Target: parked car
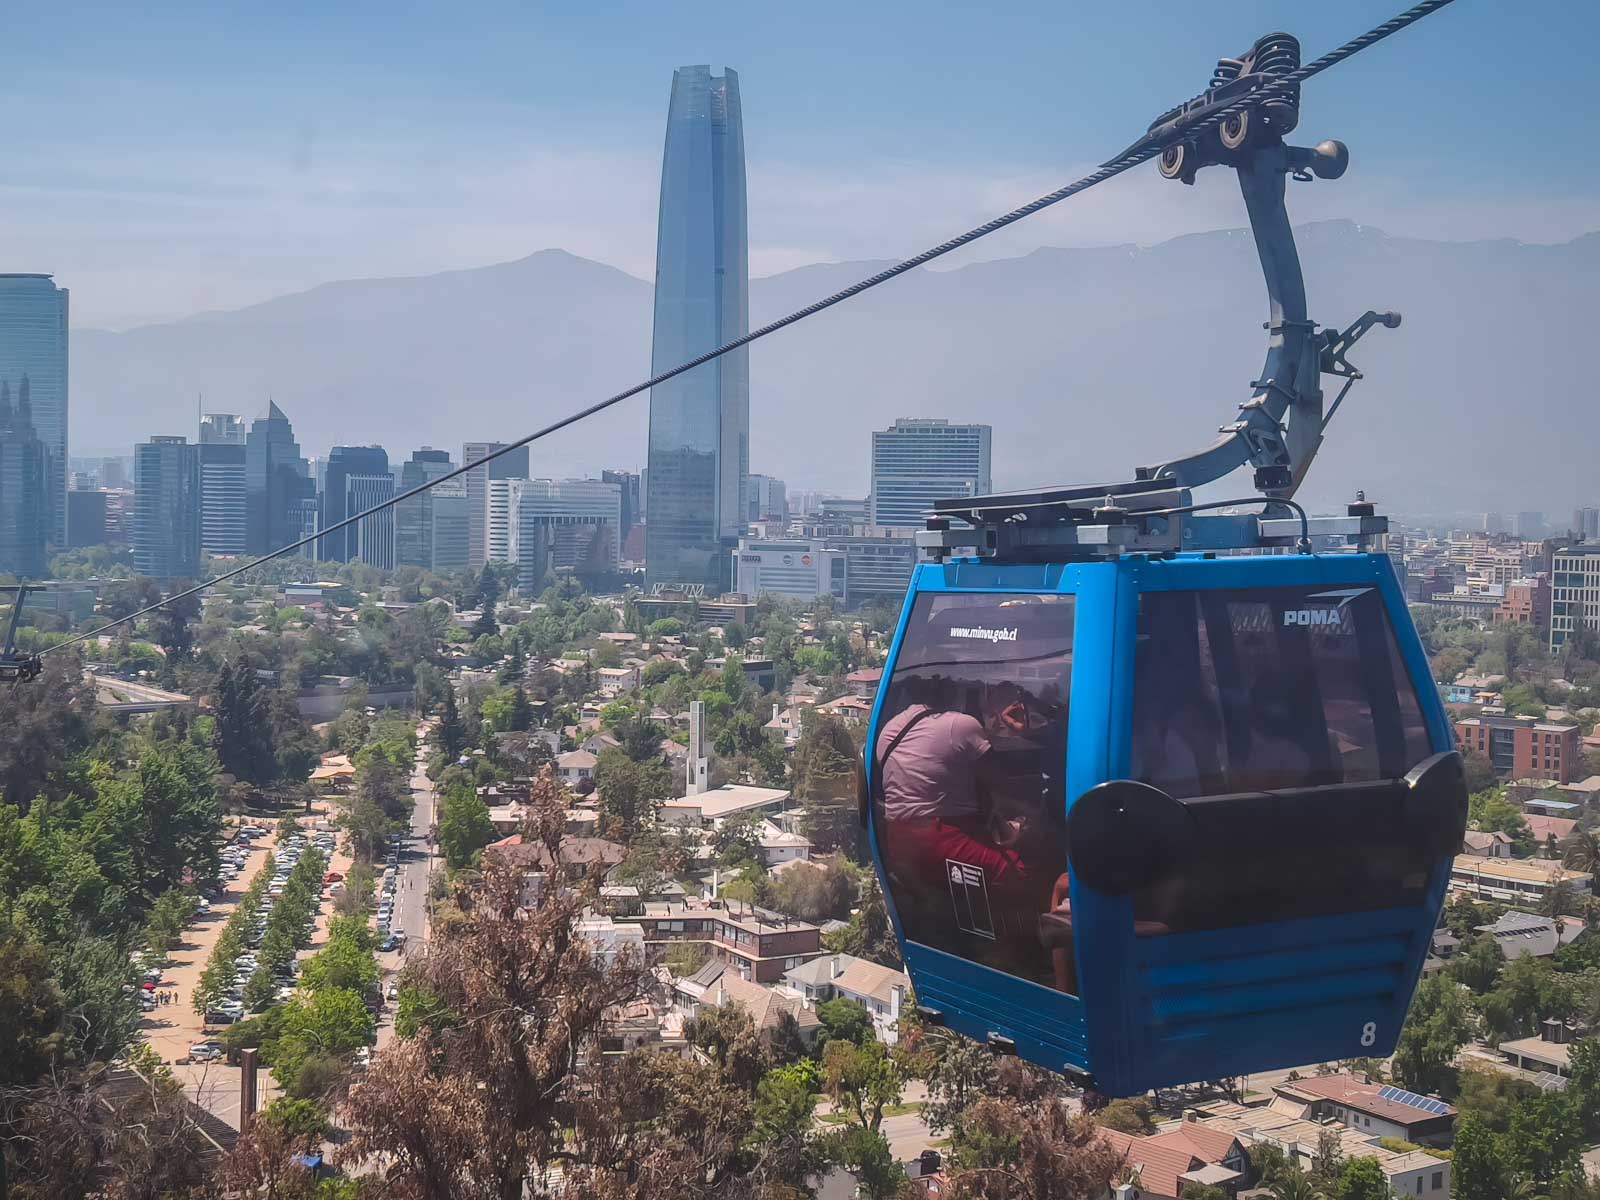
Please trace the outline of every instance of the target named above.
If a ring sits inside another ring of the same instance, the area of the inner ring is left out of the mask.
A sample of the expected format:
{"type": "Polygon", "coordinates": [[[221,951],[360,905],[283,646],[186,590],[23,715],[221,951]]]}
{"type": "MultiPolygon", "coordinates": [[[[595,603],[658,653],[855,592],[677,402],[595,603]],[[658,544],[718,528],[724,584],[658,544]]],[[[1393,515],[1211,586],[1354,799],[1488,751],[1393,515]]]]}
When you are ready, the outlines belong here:
{"type": "Polygon", "coordinates": [[[385,993],[386,998],[391,1001],[397,1000],[398,996],[398,984],[391,982],[388,986],[385,993]]]}
{"type": "Polygon", "coordinates": [[[203,1020],[205,1025],[225,1025],[235,1023],[240,1017],[229,1010],[212,1009],[205,1012],[203,1020]]]}
{"type": "Polygon", "coordinates": [[[191,1060],[197,1062],[204,1062],[217,1061],[224,1058],[225,1052],[220,1042],[213,1039],[207,1039],[191,1046],[188,1052],[191,1060]]]}

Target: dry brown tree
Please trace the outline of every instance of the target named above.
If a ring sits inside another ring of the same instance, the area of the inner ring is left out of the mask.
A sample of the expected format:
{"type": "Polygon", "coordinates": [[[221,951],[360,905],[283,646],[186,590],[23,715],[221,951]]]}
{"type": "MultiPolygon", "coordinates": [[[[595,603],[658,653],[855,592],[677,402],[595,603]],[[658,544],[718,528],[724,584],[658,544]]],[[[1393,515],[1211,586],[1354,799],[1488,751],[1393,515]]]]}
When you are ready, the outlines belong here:
{"type": "Polygon", "coordinates": [[[649,981],[643,964],[626,954],[607,964],[580,935],[579,922],[599,883],[597,869],[575,877],[561,856],[567,793],[547,767],[533,787],[521,845],[515,855],[489,853],[482,875],[458,890],[457,903],[464,915],[407,970],[407,983],[424,991],[443,1020],[379,1055],[365,1081],[353,1088],[341,1116],[352,1137],[336,1156],[340,1163],[381,1173],[392,1196],[441,1200],[516,1199],[543,1193],[573,1157],[569,1129],[586,1060],[598,1056],[598,1039],[609,1009],[640,997],[649,981]]]}

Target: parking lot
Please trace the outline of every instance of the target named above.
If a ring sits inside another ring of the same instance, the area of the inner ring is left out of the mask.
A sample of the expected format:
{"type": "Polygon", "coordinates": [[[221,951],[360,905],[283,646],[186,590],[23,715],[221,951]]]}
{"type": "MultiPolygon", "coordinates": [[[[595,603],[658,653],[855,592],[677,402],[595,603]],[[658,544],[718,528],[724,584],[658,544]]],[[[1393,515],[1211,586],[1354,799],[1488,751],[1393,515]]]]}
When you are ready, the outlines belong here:
{"type": "MultiPolygon", "coordinates": [[[[164,1062],[168,1062],[193,1099],[236,1127],[239,1119],[239,1070],[221,1061],[201,1061],[209,1056],[190,1053],[243,1013],[243,987],[248,978],[248,961],[243,962],[234,992],[207,1014],[215,1023],[208,1025],[192,1005],[196,987],[225,925],[258,871],[275,861],[277,876],[284,877],[306,847],[330,847],[328,870],[344,875],[349,867],[348,857],[338,852],[331,830],[316,828],[322,820],[302,817],[303,842],[279,847],[276,833],[263,821],[258,836],[242,836],[225,847],[221,891],[210,900],[210,911],[199,915],[185,930],[178,945],[170,951],[155,990],[176,992],[176,1003],[159,1005],[147,1010],[140,1025],[145,1038],[164,1062]]],[[[324,884],[317,908],[310,946],[297,954],[297,962],[317,952],[324,942],[332,907],[329,887],[324,884]]],[[[259,1103],[266,1104],[277,1091],[268,1071],[261,1077],[259,1103]]],[[[260,947],[256,930],[246,930],[246,941],[260,947]]],[[[270,910],[271,886],[262,902],[262,917],[270,910]]],[[[291,993],[280,989],[278,1000],[291,993]]]]}

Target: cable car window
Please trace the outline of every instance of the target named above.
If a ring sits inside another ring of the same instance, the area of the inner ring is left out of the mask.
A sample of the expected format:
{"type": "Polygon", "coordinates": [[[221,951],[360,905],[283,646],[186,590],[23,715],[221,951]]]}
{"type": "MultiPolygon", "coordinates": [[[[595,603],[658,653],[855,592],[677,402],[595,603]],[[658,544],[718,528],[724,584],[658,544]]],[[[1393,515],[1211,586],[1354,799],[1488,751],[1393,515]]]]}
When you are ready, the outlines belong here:
{"type": "Polygon", "coordinates": [[[1076,992],[1066,881],[1064,777],[1074,618],[1073,597],[1050,594],[924,594],[916,599],[888,686],[876,746],[875,814],[878,845],[906,938],[1062,991],[1076,992]]]}
{"type": "Polygon", "coordinates": [[[1378,589],[1313,587],[1150,593],[1141,595],[1130,776],[1187,802],[1197,826],[1195,850],[1180,874],[1136,896],[1138,929],[1148,935],[1421,903],[1431,860],[1419,837],[1404,822],[1395,782],[1432,753],[1424,718],[1378,589]]]}

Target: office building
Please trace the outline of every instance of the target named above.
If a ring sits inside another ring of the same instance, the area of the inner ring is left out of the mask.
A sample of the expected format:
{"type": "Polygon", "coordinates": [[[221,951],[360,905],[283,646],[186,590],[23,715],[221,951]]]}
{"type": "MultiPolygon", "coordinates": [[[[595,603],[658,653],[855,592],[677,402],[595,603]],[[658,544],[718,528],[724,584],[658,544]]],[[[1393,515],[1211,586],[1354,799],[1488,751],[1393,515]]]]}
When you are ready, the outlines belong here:
{"type": "Polygon", "coordinates": [[[385,450],[377,446],[336,446],[331,449],[324,472],[319,522],[318,559],[337,561],[360,560],[379,567],[393,567],[394,515],[391,509],[344,529],[334,529],[340,522],[394,495],[394,484],[385,450]]]}
{"type": "Polygon", "coordinates": [[[45,574],[49,536],[47,487],[48,454],[32,422],[29,379],[22,378],[14,405],[10,382],[0,379],[0,570],[25,580],[39,579],[45,574]]]}
{"type": "Polygon", "coordinates": [[[32,427],[44,455],[42,509],[47,543],[58,548],[66,545],[66,498],[68,474],[68,290],[57,287],[49,274],[0,273],[0,381],[10,386],[12,396],[19,399],[24,379],[29,383],[32,427]]]}
{"type": "Polygon", "coordinates": [[[160,579],[195,579],[200,573],[201,531],[199,447],[181,436],[157,436],[135,448],[134,514],[131,541],[134,569],[138,574],[160,579]]]}
{"type": "Polygon", "coordinates": [[[522,481],[517,509],[519,581],[524,590],[535,590],[548,572],[570,570],[583,575],[617,570],[620,552],[621,493],[617,483],[591,479],[522,481]]]}
{"type": "Polygon", "coordinates": [[[808,601],[827,595],[844,605],[847,601],[847,552],[838,548],[825,548],[823,543],[814,541],[742,539],[733,554],[734,591],[754,597],[767,594],[808,601]]]}
{"type": "Polygon", "coordinates": [[[1600,507],[1580,507],[1574,511],[1571,534],[1575,539],[1600,541],[1600,507]]]}
{"type": "MultiPolygon", "coordinates": [[[[246,553],[266,554],[300,539],[305,525],[305,500],[315,501],[316,489],[311,480],[308,463],[301,454],[288,417],[270,400],[267,414],[254,420],[246,439],[246,553]]],[[[309,548],[301,552],[304,557],[315,557],[309,548]]]]}
{"type": "MultiPolygon", "coordinates": [[[[433,506],[435,489],[430,489],[417,496],[400,502],[395,507],[396,559],[397,565],[409,565],[433,569],[433,506]]],[[[424,447],[413,452],[411,458],[399,467],[399,489],[402,494],[453,471],[454,465],[447,451],[424,447]]]]}
{"type": "MultiPolygon", "coordinates": [[[[524,479],[528,477],[529,459],[527,447],[521,447],[463,475],[466,490],[468,514],[468,566],[479,571],[488,560],[487,531],[488,482],[492,479],[524,479]]],[[[503,448],[507,444],[496,442],[468,442],[463,445],[462,465],[474,463],[503,448]]]]}
{"type": "MultiPolygon", "coordinates": [[[[692,66],[674,72],[661,175],[651,372],[658,373],[749,332],[746,191],[739,82],[734,70],[714,77],[707,66],[692,66]]],[[[725,586],[729,554],[744,526],[743,482],[748,470],[748,352],[741,348],[651,389],[649,424],[646,568],[648,583],[701,584],[716,592],[725,586]]]]}
{"type": "MultiPolygon", "coordinates": [[[[108,529],[108,493],[102,489],[74,489],[67,493],[68,517],[68,549],[102,545],[110,540],[108,529]]],[[[0,503],[0,511],[5,507],[0,503]]]]}
{"type": "Polygon", "coordinates": [[[102,459],[99,474],[99,486],[109,490],[124,490],[129,484],[131,475],[131,464],[126,457],[107,457],[102,459]]]}
{"type": "Polygon", "coordinates": [[[873,432],[868,524],[881,527],[922,527],[935,501],[991,493],[990,459],[992,428],[986,424],[953,424],[943,419],[901,419],[887,430],[873,432]]]}
{"type": "Polygon", "coordinates": [[[786,522],[788,517],[788,506],[784,481],[762,474],[749,474],[747,478],[745,488],[746,511],[744,519],[748,522],[773,521],[780,523],[786,522]]]}
{"type": "Polygon", "coordinates": [[[519,562],[520,531],[519,514],[523,487],[529,480],[508,478],[492,479],[487,480],[486,513],[486,560],[490,562],[514,564],[519,562]]]}
{"type": "Polygon", "coordinates": [[[843,550],[846,556],[847,604],[851,607],[877,603],[897,606],[902,602],[918,557],[914,538],[894,530],[865,528],[858,533],[827,536],[819,543],[826,547],[843,550]]]}
{"type": "Polygon", "coordinates": [[[201,430],[202,440],[198,448],[200,469],[201,545],[205,555],[238,556],[246,553],[247,525],[247,449],[242,439],[242,423],[239,424],[240,439],[232,442],[204,440],[207,432],[204,423],[201,430]]]}
{"type": "Polygon", "coordinates": [[[460,477],[430,488],[431,503],[430,530],[432,561],[431,570],[441,573],[467,569],[469,561],[469,508],[466,484],[460,477]]]}
{"type": "Polygon", "coordinates": [[[1552,596],[1549,643],[1551,651],[1555,652],[1578,630],[1600,631],[1600,542],[1557,546],[1552,555],[1552,596]]]}
{"type": "Polygon", "coordinates": [[[621,540],[625,542],[632,531],[643,520],[642,487],[642,478],[640,473],[617,470],[604,470],[601,474],[601,481],[616,484],[619,489],[621,508],[621,540]]]}
{"type": "MultiPolygon", "coordinates": [[[[390,507],[365,517],[345,530],[347,547],[352,559],[383,570],[392,570],[396,565],[396,537],[394,508],[390,507]]],[[[393,498],[395,494],[395,483],[392,473],[352,474],[345,475],[346,515],[362,512],[393,498]]]]}
{"type": "Polygon", "coordinates": [[[242,446],[246,444],[247,433],[242,415],[209,412],[201,417],[199,429],[199,442],[203,445],[235,445],[242,446]]]}

